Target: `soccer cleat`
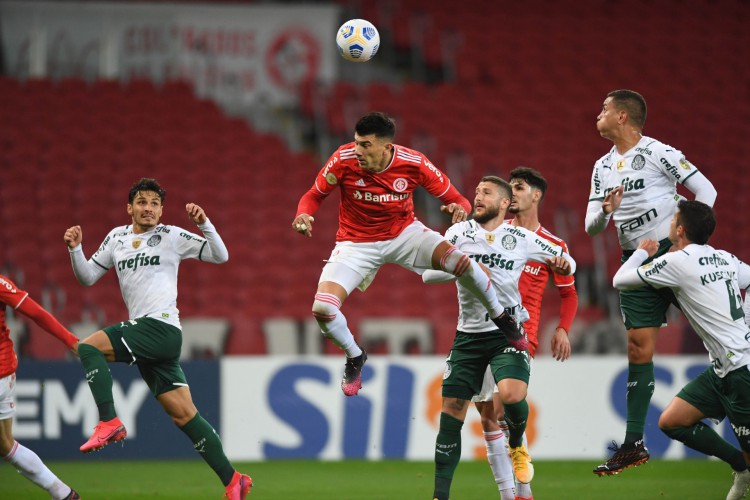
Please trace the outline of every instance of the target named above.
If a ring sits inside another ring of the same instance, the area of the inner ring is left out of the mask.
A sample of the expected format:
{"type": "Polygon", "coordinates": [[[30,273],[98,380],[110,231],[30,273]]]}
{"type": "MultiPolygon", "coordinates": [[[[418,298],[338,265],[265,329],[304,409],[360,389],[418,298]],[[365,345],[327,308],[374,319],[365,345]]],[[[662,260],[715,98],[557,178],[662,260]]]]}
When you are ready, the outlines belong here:
{"type": "Polygon", "coordinates": [[[599,476],[608,475],[614,475],[629,467],[639,466],[649,460],[650,455],[642,439],[632,444],[624,444],[618,447],[615,441],[607,448],[615,453],[604,463],[595,468],[593,472],[599,476]]]}
{"type": "Polygon", "coordinates": [[[367,359],[367,352],[362,348],[362,355],[352,358],[347,358],[344,375],[341,385],[342,390],[346,396],[351,396],[356,395],[362,386],[361,377],[361,371],[367,359]]]}
{"type": "Polygon", "coordinates": [[[528,349],[528,339],[525,330],[515,319],[515,318],[506,312],[497,318],[492,319],[493,322],[497,327],[505,336],[509,344],[518,351],[524,351],[528,349]]]}
{"type": "Polygon", "coordinates": [[[252,479],[247,475],[235,471],[230,484],[226,486],[225,497],[230,500],[245,500],[245,499],[249,493],[253,483],[252,479]]]}
{"type": "Polygon", "coordinates": [[[515,500],[533,500],[533,497],[527,497],[515,496],[515,500]]]}
{"type": "Polygon", "coordinates": [[[750,487],[750,470],[745,470],[743,471],[733,471],[733,475],[734,477],[732,486],[727,495],[726,500],[738,500],[745,497],[750,487]]]}
{"type": "Polygon", "coordinates": [[[96,427],[93,434],[89,440],[80,447],[80,452],[87,453],[100,450],[109,444],[125,439],[127,432],[124,426],[118,417],[106,422],[100,421],[96,427]]]}
{"type": "Polygon", "coordinates": [[[81,498],[79,494],[74,490],[71,487],[71,493],[62,500],[81,500],[81,498]]]}
{"type": "Polygon", "coordinates": [[[530,483],[533,478],[534,472],[534,468],[531,462],[531,458],[525,447],[523,445],[514,448],[510,447],[510,453],[514,471],[517,480],[521,483],[527,484],[530,483]]]}

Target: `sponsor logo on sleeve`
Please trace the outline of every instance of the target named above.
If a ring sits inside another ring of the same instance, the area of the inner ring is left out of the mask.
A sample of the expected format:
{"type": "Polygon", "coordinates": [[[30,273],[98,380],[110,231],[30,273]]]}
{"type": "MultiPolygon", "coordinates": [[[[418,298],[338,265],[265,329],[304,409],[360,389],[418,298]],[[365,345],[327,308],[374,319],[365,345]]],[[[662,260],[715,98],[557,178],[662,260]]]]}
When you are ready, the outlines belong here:
{"type": "Polygon", "coordinates": [[[684,169],[688,171],[692,170],[695,167],[684,157],[679,160],[679,162],[680,166],[684,169]]]}
{"type": "Polygon", "coordinates": [[[336,185],[338,181],[337,177],[331,172],[329,172],[325,174],[325,176],[326,182],[331,185],[336,185]]]}

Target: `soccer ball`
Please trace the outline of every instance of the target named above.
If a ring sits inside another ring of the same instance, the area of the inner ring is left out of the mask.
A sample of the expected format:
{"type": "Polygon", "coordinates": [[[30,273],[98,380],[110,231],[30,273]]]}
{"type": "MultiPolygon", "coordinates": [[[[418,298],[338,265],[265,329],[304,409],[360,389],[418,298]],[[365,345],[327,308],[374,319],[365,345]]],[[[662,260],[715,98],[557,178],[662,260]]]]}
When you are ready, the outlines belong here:
{"type": "Polygon", "coordinates": [[[376,55],[380,42],[379,33],[372,23],[362,19],[353,19],[346,22],[339,28],[336,40],[341,56],[348,61],[357,62],[366,62],[376,55]]]}

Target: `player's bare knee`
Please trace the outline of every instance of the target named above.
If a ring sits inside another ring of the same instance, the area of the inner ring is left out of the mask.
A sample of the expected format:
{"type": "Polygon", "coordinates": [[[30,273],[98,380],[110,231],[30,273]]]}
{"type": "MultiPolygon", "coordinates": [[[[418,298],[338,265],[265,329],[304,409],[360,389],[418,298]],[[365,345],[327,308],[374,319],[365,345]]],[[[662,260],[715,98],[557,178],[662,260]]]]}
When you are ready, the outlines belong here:
{"type": "Polygon", "coordinates": [[[15,441],[11,433],[0,433],[0,457],[7,457],[10,453],[13,447],[15,441]]]}

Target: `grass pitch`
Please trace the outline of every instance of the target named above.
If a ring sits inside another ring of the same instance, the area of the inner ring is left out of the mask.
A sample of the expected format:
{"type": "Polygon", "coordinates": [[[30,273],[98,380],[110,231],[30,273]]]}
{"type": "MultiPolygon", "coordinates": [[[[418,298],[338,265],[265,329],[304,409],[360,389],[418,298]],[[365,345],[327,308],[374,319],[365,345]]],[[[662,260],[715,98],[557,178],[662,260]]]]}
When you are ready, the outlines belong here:
{"type": "MultiPolygon", "coordinates": [[[[259,463],[236,463],[237,468],[253,477],[255,484],[249,499],[287,500],[294,499],[319,500],[393,500],[430,499],[433,486],[433,464],[429,462],[384,461],[378,462],[353,461],[333,462],[303,461],[271,461],[259,463]]],[[[540,461],[535,462],[536,476],[532,485],[535,500],[570,500],[695,499],[724,499],[732,481],[730,469],[724,462],[701,460],[665,461],[653,460],[637,468],[631,468],[617,476],[600,478],[591,473],[596,461],[540,461]]],[[[221,499],[223,488],[213,472],[201,461],[88,461],[52,462],[48,464],[55,473],[79,492],[83,500],[158,499],[221,499]]],[[[491,499],[499,497],[488,465],[484,462],[464,462],[459,465],[453,482],[451,498],[455,500],[491,499]]],[[[47,494],[21,476],[8,464],[0,464],[0,499],[48,499],[47,494]]]]}

